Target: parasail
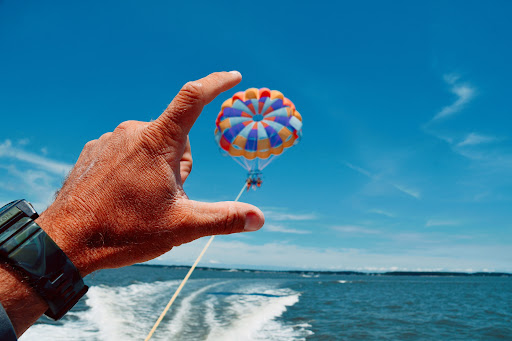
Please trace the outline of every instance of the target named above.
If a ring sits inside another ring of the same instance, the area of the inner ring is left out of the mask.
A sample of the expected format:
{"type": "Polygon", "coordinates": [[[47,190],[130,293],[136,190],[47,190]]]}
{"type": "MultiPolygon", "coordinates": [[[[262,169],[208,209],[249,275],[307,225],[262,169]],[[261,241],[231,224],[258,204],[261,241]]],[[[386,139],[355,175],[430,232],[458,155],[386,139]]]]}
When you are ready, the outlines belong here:
{"type": "Polygon", "coordinates": [[[279,91],[266,88],[250,88],[243,92],[239,92],[223,103],[216,121],[215,138],[222,151],[231,157],[239,164],[248,171],[248,187],[259,187],[261,183],[261,171],[288,148],[294,146],[300,141],[302,134],[302,117],[296,109],[294,104],[279,91]]]}

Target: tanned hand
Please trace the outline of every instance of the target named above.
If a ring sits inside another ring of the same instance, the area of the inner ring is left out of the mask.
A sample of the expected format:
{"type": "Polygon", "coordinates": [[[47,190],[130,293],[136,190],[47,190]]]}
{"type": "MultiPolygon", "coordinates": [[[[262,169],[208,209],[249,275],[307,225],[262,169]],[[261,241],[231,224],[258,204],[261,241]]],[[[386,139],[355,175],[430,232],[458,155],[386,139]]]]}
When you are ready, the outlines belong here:
{"type": "MultiPolygon", "coordinates": [[[[159,256],[174,247],[204,236],[258,230],[264,224],[264,216],[258,208],[247,204],[231,202],[207,203],[189,200],[183,189],[183,184],[192,169],[192,159],[188,133],[204,107],[222,92],[231,88],[240,82],[242,76],[237,72],[221,72],[212,74],[202,79],[185,84],[173,101],[157,120],[150,122],[127,121],[122,123],[112,132],[104,134],[97,140],[88,142],[54,202],[40,217],[37,222],[61,248],[84,276],[99,269],[119,267],[150,260],[159,256]]],[[[7,284],[4,279],[0,284],[1,299],[19,335],[29,327],[46,309],[43,301],[25,284],[22,294],[11,291],[7,299],[2,289],[7,284]]]]}

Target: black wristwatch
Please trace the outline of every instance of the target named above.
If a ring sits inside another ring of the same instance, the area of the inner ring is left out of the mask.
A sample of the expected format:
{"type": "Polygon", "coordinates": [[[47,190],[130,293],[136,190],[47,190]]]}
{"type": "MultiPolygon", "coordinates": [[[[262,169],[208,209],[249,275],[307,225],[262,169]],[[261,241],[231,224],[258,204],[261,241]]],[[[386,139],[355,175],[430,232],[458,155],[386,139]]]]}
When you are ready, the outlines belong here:
{"type": "Polygon", "coordinates": [[[69,311],[88,290],[75,266],[64,253],[46,233],[33,221],[39,216],[30,203],[24,200],[16,200],[0,208],[0,258],[16,268],[24,275],[40,295],[48,304],[49,308],[44,314],[55,320],[59,319],[69,311]]]}

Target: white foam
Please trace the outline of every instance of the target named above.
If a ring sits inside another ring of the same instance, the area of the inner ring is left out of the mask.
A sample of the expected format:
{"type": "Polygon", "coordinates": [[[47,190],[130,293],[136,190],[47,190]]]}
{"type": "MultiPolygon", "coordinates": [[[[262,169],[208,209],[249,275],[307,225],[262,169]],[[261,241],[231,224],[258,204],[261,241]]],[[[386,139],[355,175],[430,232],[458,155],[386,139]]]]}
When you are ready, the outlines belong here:
{"type": "Polygon", "coordinates": [[[32,340],[36,341],[65,340],[97,340],[97,331],[92,328],[88,328],[87,324],[83,323],[83,321],[78,321],[74,322],[68,322],[61,326],[57,325],[39,324],[34,325],[23,334],[19,339],[21,341],[28,341],[32,340]]]}
{"type": "Polygon", "coordinates": [[[240,292],[248,295],[235,295],[228,297],[223,304],[229,304],[229,310],[233,313],[228,323],[220,323],[216,322],[210,326],[210,332],[207,338],[208,341],[227,340],[247,341],[258,340],[305,340],[304,336],[313,334],[304,326],[300,326],[287,325],[275,319],[279,317],[291,306],[298,302],[300,294],[288,289],[271,289],[252,286],[240,292]],[[249,295],[252,293],[262,293],[265,295],[249,295]]]}
{"type": "Polygon", "coordinates": [[[320,276],[317,274],[301,274],[301,277],[306,278],[317,278],[320,276]]]}
{"type": "MultiPolygon", "coordinates": [[[[199,295],[212,288],[226,283],[227,282],[217,283],[206,286],[189,294],[188,296],[184,297],[178,307],[174,307],[176,312],[171,320],[165,324],[166,328],[159,333],[166,335],[166,339],[181,339],[180,334],[187,325],[190,319],[186,319],[191,313],[192,308],[193,308],[192,304],[196,299],[199,295]]],[[[198,318],[197,314],[195,317],[198,318]]]]}
{"type": "Polygon", "coordinates": [[[218,320],[216,316],[215,306],[219,303],[217,302],[219,301],[217,297],[213,295],[211,295],[204,303],[205,307],[204,312],[204,317],[206,324],[210,329],[214,328],[218,328],[218,320]]]}
{"type": "Polygon", "coordinates": [[[127,340],[144,339],[160,312],[155,307],[156,303],[165,301],[163,307],[167,301],[162,298],[167,298],[172,288],[177,286],[180,281],[175,281],[133,284],[126,287],[92,286],[86,295],[85,303],[90,309],[79,312],[71,312],[64,318],[62,325],[37,324],[31,327],[19,340],[23,341],[35,340],[39,341],[52,340],[127,340]]]}
{"type": "MultiPolygon", "coordinates": [[[[202,287],[202,283],[211,283],[211,280],[191,280],[188,284],[191,291],[181,293],[183,299],[177,301],[153,337],[156,340],[178,339],[183,340],[235,340],[239,341],[250,340],[305,340],[305,337],[312,334],[309,323],[291,324],[278,318],[291,306],[299,302],[300,294],[290,289],[277,289],[275,281],[254,283],[247,281],[218,282],[202,287]],[[217,286],[233,290],[242,295],[203,295],[209,290],[217,286]]],[[[32,326],[20,339],[21,341],[72,340],[88,341],[103,340],[143,340],[153,325],[181,280],[175,280],[166,282],[144,283],[133,284],[125,287],[94,286],[87,292],[85,303],[88,309],[84,311],[70,312],[63,320],[61,325],[39,324],[32,326]]]]}

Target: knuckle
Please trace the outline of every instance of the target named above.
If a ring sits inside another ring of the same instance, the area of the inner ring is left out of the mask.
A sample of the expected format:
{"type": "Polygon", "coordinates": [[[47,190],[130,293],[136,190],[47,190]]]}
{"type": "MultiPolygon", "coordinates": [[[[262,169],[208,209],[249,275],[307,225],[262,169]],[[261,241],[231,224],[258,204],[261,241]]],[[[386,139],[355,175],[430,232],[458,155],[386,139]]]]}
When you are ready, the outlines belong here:
{"type": "Polygon", "coordinates": [[[129,120],[123,122],[118,125],[114,131],[116,133],[124,132],[129,131],[135,131],[146,128],[150,123],[148,122],[144,122],[133,120],[129,120]]]}
{"type": "Polygon", "coordinates": [[[203,90],[202,85],[200,82],[194,81],[190,81],[192,82],[187,82],[182,88],[180,91],[180,99],[188,104],[193,103],[201,103],[203,98],[203,90]]]}
{"type": "Polygon", "coordinates": [[[99,140],[105,140],[111,137],[112,133],[113,132],[107,132],[100,136],[99,140]]]}
{"type": "Polygon", "coordinates": [[[136,121],[129,120],[121,123],[116,127],[115,131],[124,130],[126,130],[133,126],[133,125],[137,123],[136,121]]]}
{"type": "Polygon", "coordinates": [[[94,147],[98,140],[96,139],[94,140],[89,141],[85,144],[83,149],[92,149],[94,147]]]}
{"type": "Polygon", "coordinates": [[[181,127],[171,119],[168,121],[163,122],[159,121],[152,122],[140,130],[141,141],[146,148],[161,150],[169,150],[169,148],[173,148],[176,150],[180,150],[180,145],[184,142],[179,138],[182,134],[181,127]]]}
{"type": "Polygon", "coordinates": [[[145,148],[156,148],[158,149],[165,145],[166,142],[168,142],[169,138],[167,130],[159,124],[156,123],[147,129],[143,129],[141,133],[142,138],[141,142],[145,148]]]}

